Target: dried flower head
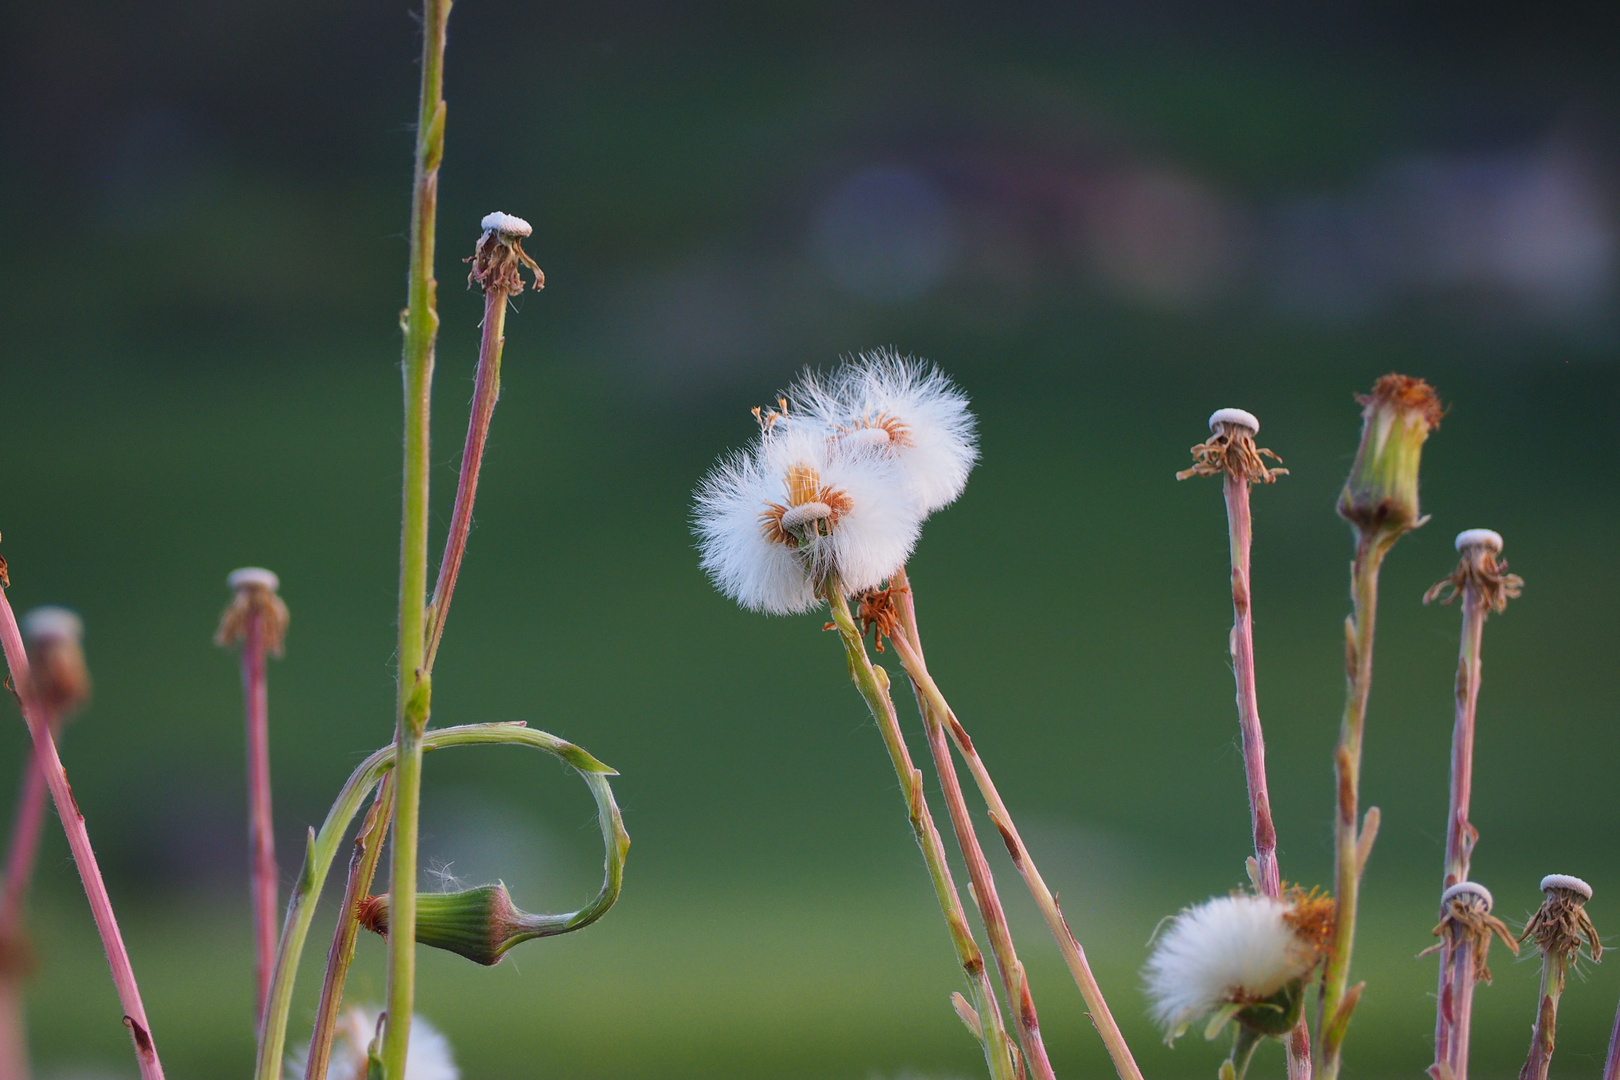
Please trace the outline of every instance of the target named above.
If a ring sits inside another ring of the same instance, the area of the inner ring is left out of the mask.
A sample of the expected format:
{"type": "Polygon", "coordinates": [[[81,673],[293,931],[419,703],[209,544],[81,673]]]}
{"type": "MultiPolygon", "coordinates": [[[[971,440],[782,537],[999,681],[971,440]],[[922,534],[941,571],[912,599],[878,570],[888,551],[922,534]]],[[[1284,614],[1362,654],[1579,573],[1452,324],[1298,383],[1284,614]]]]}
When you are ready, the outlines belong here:
{"type": "Polygon", "coordinates": [[[906,561],[918,536],[922,517],[912,487],[892,457],[872,449],[840,449],[826,428],[812,420],[796,418],[769,424],[752,447],[723,459],[708,473],[696,492],[693,518],[703,567],[719,590],[746,608],[780,615],[806,611],[818,604],[820,589],[835,574],[849,596],[878,586],[906,561]]]}
{"type": "Polygon", "coordinates": [[[215,644],[228,648],[245,640],[250,618],[258,619],[259,633],[266,649],[278,657],[282,655],[285,635],[290,616],[287,607],[278,595],[279,579],[274,572],[258,567],[245,567],[228,574],[227,584],[234,592],[233,599],[224,612],[215,636],[215,644]]]}
{"type": "Polygon", "coordinates": [[[520,271],[526,266],[534,277],[534,290],[544,288],[544,274],[531,257],[523,251],[522,240],[532,235],[532,228],[526,220],[503,212],[491,212],[480,221],[483,231],[473,255],[466,260],[472,264],[468,285],[478,284],[486,294],[498,290],[509,296],[516,296],[524,287],[520,271]]]}
{"type": "Polygon", "coordinates": [[[83,623],[77,614],[63,607],[43,606],[31,610],[24,615],[20,627],[27,647],[31,693],[58,724],[80,709],[90,698],[90,679],[82,649],[83,623]]]}
{"type": "Polygon", "coordinates": [[[1432,933],[1443,940],[1423,951],[1420,956],[1430,955],[1448,946],[1454,948],[1465,942],[1471,946],[1474,959],[1475,982],[1491,983],[1492,976],[1487,964],[1488,953],[1493,937],[1499,938],[1516,956],[1519,945],[1505,924],[1491,914],[1493,899],[1489,890],[1481,884],[1464,880],[1443,890],[1440,907],[1440,920],[1432,933]]]}
{"type": "Polygon", "coordinates": [[[1158,938],[1144,971],[1154,1019],[1165,1027],[1169,1041],[1182,1034],[1192,1021],[1214,1012],[1220,1022],[1229,1017],[1262,1034],[1278,1036],[1291,1027],[1301,999],[1302,980],[1318,965],[1332,931],[1333,899],[1295,889],[1281,898],[1243,894],[1215,898],[1178,913],[1158,938]]]}
{"type": "Polygon", "coordinates": [[[1207,476],[1229,473],[1253,483],[1273,483],[1278,476],[1288,474],[1285,468],[1268,468],[1262,459],[1268,457],[1281,464],[1281,459],[1272,450],[1259,448],[1254,441],[1259,429],[1259,420],[1251,413],[1237,408],[1223,408],[1212,414],[1209,421],[1211,436],[1207,441],[1190,448],[1195,460],[1190,468],[1176,473],[1176,479],[1182,480],[1195,476],[1207,476]]]}
{"type": "Polygon", "coordinates": [[[1507,573],[1507,561],[1497,559],[1504,545],[1501,535],[1489,529],[1470,529],[1458,534],[1455,547],[1460,554],[1459,562],[1453,573],[1427,590],[1423,598],[1425,605],[1437,599],[1443,604],[1450,604],[1471,585],[1490,609],[1499,613],[1505,610],[1508,600],[1517,598],[1521,593],[1524,583],[1520,576],[1507,573]]]}
{"type": "MultiPolygon", "coordinates": [[[[327,1080],[367,1080],[373,1042],[377,1039],[380,1023],[380,1012],[373,1007],[358,1005],[345,1010],[337,1020],[327,1080]]],[[[454,1061],[449,1043],[439,1031],[418,1014],[413,1016],[406,1059],[404,1080],[459,1080],[460,1072],[454,1061]]],[[[298,1062],[289,1060],[286,1080],[303,1080],[303,1066],[298,1062]]]]}
{"type": "Polygon", "coordinates": [[[1600,961],[1603,949],[1595,927],[1585,911],[1585,905],[1593,895],[1591,887],[1582,879],[1568,875],[1552,874],[1542,878],[1541,888],[1545,895],[1542,905],[1529,921],[1519,939],[1520,943],[1531,938],[1541,953],[1566,961],[1573,958],[1584,942],[1591,960],[1600,961]]]}
{"type": "Polygon", "coordinates": [[[924,516],[943,508],[960,496],[978,456],[975,420],[965,395],[934,365],[885,348],[859,354],[826,377],[806,370],[783,395],[798,409],[828,428],[841,449],[858,453],[873,449],[891,458],[902,468],[924,516]]]}
{"type": "Polygon", "coordinates": [[[1381,533],[1393,538],[1424,523],[1419,506],[1419,470],[1422,447],[1430,432],[1438,428],[1444,410],[1434,389],[1421,379],[1391,373],[1379,379],[1370,395],[1356,397],[1363,408],[1363,431],[1356,457],[1338,504],[1338,513],[1365,534],[1381,533]]]}

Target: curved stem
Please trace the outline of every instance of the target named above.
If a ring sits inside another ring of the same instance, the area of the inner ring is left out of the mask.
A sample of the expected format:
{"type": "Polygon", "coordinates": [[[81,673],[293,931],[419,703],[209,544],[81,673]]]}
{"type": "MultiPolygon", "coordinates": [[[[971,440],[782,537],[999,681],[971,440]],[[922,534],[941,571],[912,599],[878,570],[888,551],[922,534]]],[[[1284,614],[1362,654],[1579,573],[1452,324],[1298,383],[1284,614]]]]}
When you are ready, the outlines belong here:
{"type": "Polygon", "coordinates": [[[902,787],[915,840],[923,855],[960,963],[971,990],[979,1027],[975,1033],[982,1043],[992,1080],[1011,1080],[1016,1075],[1004,1022],[980,952],[974,940],[951,875],[943,844],[926,803],[921,774],[912,764],[889,693],[887,675],[872,664],[836,578],[825,583],[830,610],[846,652],[852,678],[878,726],[902,787]]]}
{"type": "MultiPolygon", "coordinates": [[[[391,744],[373,753],[353,772],[340,791],[319,832],[311,828],[304,863],[292,890],[280,940],[269,1000],[261,1028],[254,1080],[279,1080],[296,971],[321,890],[344,835],[366,796],[395,765],[395,747],[391,744]]],[[[606,847],[603,891],[616,893],[629,841],[606,778],[617,774],[578,746],[544,732],[527,728],[521,723],[494,723],[453,727],[425,732],[418,744],[424,752],[456,746],[479,745],[522,745],[554,755],[583,775],[596,801],[606,847]]]]}
{"type": "MultiPolygon", "coordinates": [[[[1091,1012],[1092,1019],[1122,1080],[1142,1080],[1142,1075],[1108,1007],[1083,951],[1068,927],[1057,902],[1031,858],[994,783],[968,735],[930,675],[920,652],[913,645],[908,633],[890,637],[910,678],[931,709],[943,720],[986,803],[993,821],[1012,859],[1048,925],[1091,1012]]],[[[902,618],[915,627],[914,597],[910,589],[901,596],[902,618]]],[[[899,582],[906,583],[902,572],[899,582]]]]}
{"type": "Polygon", "coordinates": [[[132,967],[89,838],[85,822],[75,800],[54,743],[48,717],[32,698],[27,656],[15,616],[4,591],[0,589],[0,641],[24,717],[33,740],[35,761],[45,778],[61,820],[105,950],[124,1013],[123,1022],[130,1031],[142,1080],[162,1080],[163,1073],[132,967]]]}

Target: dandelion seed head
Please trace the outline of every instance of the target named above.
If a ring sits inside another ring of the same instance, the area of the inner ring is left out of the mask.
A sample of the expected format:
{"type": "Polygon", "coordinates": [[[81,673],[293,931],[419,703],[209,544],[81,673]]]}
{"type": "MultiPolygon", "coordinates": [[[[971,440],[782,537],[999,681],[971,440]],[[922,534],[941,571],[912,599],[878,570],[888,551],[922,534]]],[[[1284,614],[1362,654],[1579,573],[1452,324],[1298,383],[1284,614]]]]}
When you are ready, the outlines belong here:
{"type": "Polygon", "coordinates": [[[1455,548],[1459,553],[1471,547],[1484,547],[1495,553],[1500,553],[1503,548],[1503,538],[1499,533],[1493,530],[1480,528],[1466,530],[1458,534],[1455,540],[1455,548]]]}
{"type": "MultiPolygon", "coordinates": [[[[327,1080],[365,1080],[367,1075],[368,1049],[377,1034],[379,1011],[372,1007],[357,1004],[346,1010],[339,1016],[336,1024],[327,1080]]],[[[459,1080],[460,1074],[447,1039],[420,1015],[415,1015],[412,1022],[406,1060],[404,1080],[459,1080]]],[[[307,1048],[298,1057],[287,1062],[286,1080],[303,1080],[307,1048]]]]}
{"type": "Polygon", "coordinates": [[[1222,408],[1213,413],[1209,419],[1209,426],[1211,431],[1217,431],[1220,424],[1235,424],[1248,429],[1251,434],[1258,434],[1259,428],[1259,422],[1255,415],[1245,410],[1236,408],[1222,408]]]}

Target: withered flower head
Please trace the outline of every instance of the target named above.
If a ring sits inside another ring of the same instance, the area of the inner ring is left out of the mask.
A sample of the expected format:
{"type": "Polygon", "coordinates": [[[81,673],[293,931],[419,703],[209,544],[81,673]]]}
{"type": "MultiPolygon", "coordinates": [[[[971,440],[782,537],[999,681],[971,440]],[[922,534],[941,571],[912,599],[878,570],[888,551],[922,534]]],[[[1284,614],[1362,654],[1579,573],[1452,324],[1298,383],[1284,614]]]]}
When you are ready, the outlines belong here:
{"type": "Polygon", "coordinates": [[[234,591],[233,599],[224,612],[214,642],[224,648],[246,640],[250,618],[258,619],[258,631],[266,649],[278,657],[282,655],[285,633],[289,620],[289,611],[277,593],[280,578],[272,571],[257,567],[247,567],[232,571],[226,582],[234,591]]]}
{"type": "Polygon", "coordinates": [[[1601,960],[1602,945],[1594,925],[1584,909],[1593,894],[1590,886],[1582,879],[1570,875],[1552,874],[1542,878],[1541,887],[1546,899],[1530,920],[1519,940],[1533,939],[1538,949],[1543,953],[1566,961],[1574,957],[1584,942],[1592,961],[1601,960]]]}
{"type": "Polygon", "coordinates": [[[1193,447],[1194,462],[1191,468],[1176,473],[1176,479],[1182,480],[1195,476],[1208,476],[1226,473],[1252,482],[1273,483],[1278,476],[1288,474],[1285,468],[1268,468],[1261,459],[1266,456],[1281,464],[1281,459],[1271,450],[1258,448],[1254,441],[1259,429],[1259,420],[1253,414],[1241,409],[1223,408],[1212,414],[1208,422],[1212,435],[1207,441],[1193,447]]]}
{"type": "Polygon", "coordinates": [[[78,710],[88,701],[90,694],[90,679],[81,646],[84,624],[76,613],[62,607],[46,606],[33,609],[24,615],[20,627],[25,640],[29,659],[31,692],[52,718],[59,723],[78,710]]]}
{"type": "Polygon", "coordinates": [[[1422,447],[1430,432],[1438,428],[1444,410],[1434,389],[1421,379],[1392,373],[1379,379],[1371,394],[1356,398],[1363,407],[1363,432],[1355,460],[1338,504],[1338,513],[1364,534],[1384,534],[1391,540],[1423,523],[1419,505],[1419,469],[1422,447]]]}
{"type": "Polygon", "coordinates": [[[1459,533],[1456,539],[1456,548],[1461,557],[1453,573],[1427,590],[1423,598],[1425,605],[1437,599],[1443,604],[1449,604],[1472,586],[1491,611],[1504,612],[1508,600],[1517,598],[1521,593],[1524,583],[1520,576],[1507,573],[1507,561],[1497,559],[1504,545],[1501,535],[1490,529],[1470,529],[1459,533]]]}
{"type": "Polygon", "coordinates": [[[467,261],[473,263],[467,285],[478,284],[486,294],[498,290],[509,296],[515,296],[525,288],[519,272],[525,265],[534,276],[534,289],[544,288],[544,274],[522,247],[522,240],[532,235],[532,227],[524,219],[501,212],[492,212],[480,221],[483,232],[472,256],[467,261]]]}
{"type": "Polygon", "coordinates": [[[1438,952],[1448,944],[1454,947],[1465,942],[1473,948],[1475,981],[1488,983],[1493,980],[1487,964],[1488,952],[1493,936],[1500,939],[1516,956],[1519,946],[1505,924],[1491,914],[1493,899],[1489,890],[1481,884],[1464,880],[1443,890],[1440,907],[1440,921],[1432,933],[1443,940],[1418,955],[1423,956],[1438,952]]]}

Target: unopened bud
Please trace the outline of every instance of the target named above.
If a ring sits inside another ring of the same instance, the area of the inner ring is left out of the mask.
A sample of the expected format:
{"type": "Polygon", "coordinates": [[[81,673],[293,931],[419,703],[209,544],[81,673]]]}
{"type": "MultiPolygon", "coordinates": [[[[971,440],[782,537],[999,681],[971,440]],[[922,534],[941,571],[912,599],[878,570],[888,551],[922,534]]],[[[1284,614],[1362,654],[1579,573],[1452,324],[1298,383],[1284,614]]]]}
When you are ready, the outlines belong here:
{"type": "Polygon", "coordinates": [[[1424,523],[1419,506],[1419,470],[1422,447],[1430,432],[1437,428],[1444,411],[1435,390],[1421,379],[1391,373],[1379,379],[1370,395],[1357,397],[1363,408],[1363,431],[1357,455],[1338,503],[1338,513],[1365,535],[1383,533],[1391,539],[1424,523]]]}
{"type": "MultiPolygon", "coordinates": [[[[565,933],[579,926],[573,913],[562,915],[532,915],[516,908],[503,884],[497,883],[449,893],[418,893],[415,939],[419,944],[452,952],[487,967],[498,963],[509,949],[522,941],[565,933]]],[[[362,904],[358,922],[370,931],[387,937],[391,898],[386,894],[370,897],[362,904]]]]}
{"type": "Polygon", "coordinates": [[[33,609],[26,613],[21,622],[21,630],[27,646],[30,672],[30,689],[35,698],[58,724],[83,706],[90,697],[90,679],[81,646],[83,623],[79,616],[66,608],[47,606],[33,609]]]}
{"type": "Polygon", "coordinates": [[[282,655],[285,634],[289,619],[288,609],[277,593],[280,578],[272,571],[258,567],[243,567],[228,574],[227,585],[235,591],[232,601],[223,613],[215,638],[216,644],[226,647],[243,642],[247,638],[249,621],[256,618],[258,622],[258,633],[265,649],[278,657],[282,655]]]}

